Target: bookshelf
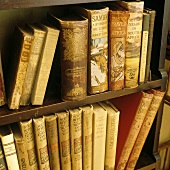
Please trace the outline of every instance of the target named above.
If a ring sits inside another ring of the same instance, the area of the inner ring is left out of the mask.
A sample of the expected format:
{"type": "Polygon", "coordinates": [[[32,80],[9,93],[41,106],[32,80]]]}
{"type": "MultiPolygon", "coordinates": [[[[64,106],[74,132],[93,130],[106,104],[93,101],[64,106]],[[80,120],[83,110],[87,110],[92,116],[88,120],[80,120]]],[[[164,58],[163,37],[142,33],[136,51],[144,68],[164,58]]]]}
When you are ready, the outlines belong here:
{"type": "MultiPolygon", "coordinates": [[[[151,61],[152,75],[152,80],[149,82],[132,89],[125,89],[114,92],[109,91],[105,92],[95,95],[88,95],[84,100],[73,102],[62,102],[60,98],[56,100],[56,98],[48,100],[47,95],[43,106],[30,106],[22,107],[18,110],[9,110],[7,106],[0,107],[0,125],[8,124],[31,118],[37,117],[54,112],[60,111],[66,109],[72,108],[86,104],[96,102],[129,94],[154,88],[161,88],[162,90],[166,89],[167,74],[164,70],[164,64],[166,48],[166,40],[168,29],[168,14],[170,6],[170,0],[164,0],[161,1],[157,0],[144,0],[146,6],[156,10],[157,13],[155,21],[155,26],[153,42],[153,48],[151,61]]],[[[9,52],[8,47],[9,49],[10,39],[12,35],[14,27],[17,24],[21,25],[26,23],[32,22],[43,21],[46,16],[46,11],[53,11],[57,9],[58,12],[62,12],[62,9],[67,7],[72,4],[77,4],[81,2],[77,0],[65,0],[61,1],[57,0],[50,0],[46,1],[38,0],[0,0],[0,11],[1,17],[0,21],[1,25],[0,30],[0,44],[4,73],[5,75],[7,71],[6,67],[7,59],[9,52]]],[[[161,104],[159,111],[144,146],[143,151],[141,155],[136,168],[142,170],[159,169],[160,158],[158,153],[158,149],[159,135],[162,115],[163,109],[163,104],[161,104]]],[[[82,0],[81,3],[102,2],[108,0],[82,0]]]]}

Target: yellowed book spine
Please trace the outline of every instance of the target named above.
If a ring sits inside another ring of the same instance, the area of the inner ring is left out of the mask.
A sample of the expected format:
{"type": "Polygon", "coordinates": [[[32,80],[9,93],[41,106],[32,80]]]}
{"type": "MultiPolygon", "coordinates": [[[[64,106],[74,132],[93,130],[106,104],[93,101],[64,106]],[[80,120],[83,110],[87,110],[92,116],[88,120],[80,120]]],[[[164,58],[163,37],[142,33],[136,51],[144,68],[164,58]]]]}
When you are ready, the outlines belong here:
{"type": "Polygon", "coordinates": [[[134,170],[135,167],[140,154],[144,145],[146,139],[155,117],[160,105],[162,100],[165,93],[165,92],[157,90],[150,90],[149,92],[153,93],[154,95],[150,106],[148,110],[144,120],[141,128],[139,132],[139,134],[136,140],[133,148],[127,163],[126,170],[134,170]]]}
{"type": "Polygon", "coordinates": [[[60,163],[59,148],[58,133],[58,129],[57,116],[53,114],[45,116],[44,115],[46,128],[47,138],[48,146],[50,161],[50,166],[52,170],[60,170],[60,163]]]}
{"type": "Polygon", "coordinates": [[[148,94],[144,92],[143,91],[143,96],[140,102],[137,110],[133,121],[129,131],[129,133],[127,137],[124,145],[118,162],[116,168],[116,170],[124,170],[129,157],[135,142],[137,138],[137,136],[144,120],[146,114],[148,110],[152,100],[153,96],[153,94],[148,94]]]}
{"type": "Polygon", "coordinates": [[[24,84],[23,91],[21,97],[20,105],[29,105],[30,103],[31,98],[31,94],[33,87],[34,82],[36,74],[36,69],[37,71],[38,64],[42,49],[45,38],[45,31],[39,29],[39,30],[33,27],[29,26],[28,26],[33,33],[34,37],[33,43],[32,44],[32,48],[28,65],[26,76],[24,84]]]}
{"type": "Polygon", "coordinates": [[[75,109],[73,109],[69,110],[70,114],[70,128],[71,144],[71,153],[72,165],[72,169],[78,170],[82,170],[82,110],[77,108],[75,109]]]}
{"type": "Polygon", "coordinates": [[[35,147],[35,141],[34,137],[33,128],[32,119],[28,120],[19,122],[20,127],[22,135],[26,144],[28,156],[29,162],[30,170],[38,170],[38,166],[36,154],[35,147]]]}
{"type": "Polygon", "coordinates": [[[91,170],[92,168],[92,136],[93,126],[92,128],[93,124],[93,106],[91,105],[87,105],[80,107],[82,110],[82,137],[83,143],[82,141],[83,147],[83,170],[91,170]]]}
{"type": "Polygon", "coordinates": [[[59,136],[60,155],[61,161],[61,169],[64,170],[71,170],[71,162],[70,145],[70,140],[69,123],[69,112],[65,111],[57,113],[56,113],[58,118],[58,122],[59,136]]]}
{"type": "Polygon", "coordinates": [[[102,170],[104,169],[105,151],[106,132],[106,127],[107,115],[107,111],[102,107],[98,104],[96,103],[94,104],[93,105],[93,139],[93,162],[92,169],[95,170],[102,170]]]}
{"type": "Polygon", "coordinates": [[[43,51],[42,51],[37,72],[35,79],[35,81],[31,97],[31,101],[32,105],[42,105],[43,103],[44,98],[48,81],[51,69],[52,64],[57,43],[59,34],[59,30],[52,28],[48,26],[42,25],[42,27],[46,32],[46,36],[43,48],[43,51]]]}
{"type": "Polygon", "coordinates": [[[37,155],[38,159],[39,169],[42,170],[50,170],[49,158],[47,144],[47,139],[46,135],[45,122],[44,117],[40,117],[38,118],[33,118],[33,123],[35,139],[37,155]]]}

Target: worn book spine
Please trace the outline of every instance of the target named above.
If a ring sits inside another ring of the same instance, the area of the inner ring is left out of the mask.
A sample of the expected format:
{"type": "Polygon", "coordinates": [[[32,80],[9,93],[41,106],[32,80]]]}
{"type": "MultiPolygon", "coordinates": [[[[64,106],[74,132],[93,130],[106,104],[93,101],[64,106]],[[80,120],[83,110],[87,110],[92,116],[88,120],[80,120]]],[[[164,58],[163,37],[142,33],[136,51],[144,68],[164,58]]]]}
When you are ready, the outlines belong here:
{"type": "Polygon", "coordinates": [[[118,162],[116,164],[116,170],[124,170],[129,157],[135,142],[140,129],[144,120],[144,118],[148,110],[152,100],[153,96],[153,94],[150,94],[143,92],[142,91],[143,95],[139,104],[133,120],[130,128],[129,133],[127,137],[121,153],[118,162]]]}
{"type": "Polygon", "coordinates": [[[30,57],[27,70],[26,76],[24,84],[23,90],[20,101],[20,105],[24,105],[22,106],[28,105],[30,104],[31,96],[32,91],[36,74],[36,71],[38,66],[39,60],[41,53],[46,34],[45,31],[41,30],[41,29],[36,27],[36,25],[28,25],[28,27],[33,34],[34,38],[32,45],[31,54],[30,52],[30,57]]]}
{"type": "Polygon", "coordinates": [[[154,95],[148,110],[144,119],[143,123],[141,127],[138,135],[132,150],[127,163],[126,168],[128,170],[134,170],[135,167],[138,159],[143,147],[147,137],[150,129],[153,123],[155,117],[160,105],[162,100],[165,93],[165,92],[158,90],[157,90],[152,89],[147,92],[150,93],[154,95]]]}
{"type": "Polygon", "coordinates": [[[31,119],[24,121],[20,121],[19,123],[19,127],[20,127],[23,138],[24,139],[27,150],[29,163],[30,168],[28,169],[33,170],[38,170],[38,165],[36,153],[35,146],[35,142],[33,128],[32,119],[31,119]]]}
{"type": "Polygon", "coordinates": [[[93,162],[92,169],[98,170],[102,170],[104,169],[105,151],[106,132],[106,127],[107,115],[107,111],[101,106],[97,103],[96,103],[94,104],[93,105],[93,139],[93,162]]]}
{"type": "Polygon", "coordinates": [[[69,110],[70,114],[70,129],[71,145],[71,155],[72,165],[72,169],[82,170],[82,110],[77,108],[75,109],[73,109],[69,110]]]}
{"type": "Polygon", "coordinates": [[[150,65],[151,61],[152,45],[153,39],[154,25],[155,21],[156,11],[151,9],[146,8],[146,9],[143,10],[148,13],[149,14],[150,14],[149,29],[148,43],[147,52],[146,68],[145,73],[145,82],[149,81],[150,79],[150,65]]]}
{"type": "Polygon", "coordinates": [[[50,170],[49,158],[47,145],[47,141],[45,125],[45,121],[44,117],[40,117],[38,118],[33,118],[33,123],[35,139],[37,155],[38,159],[39,169],[42,170],[50,170]]]}
{"type": "Polygon", "coordinates": [[[48,146],[50,162],[50,165],[51,169],[56,170],[60,170],[60,161],[59,148],[58,129],[57,116],[55,114],[51,114],[51,115],[44,116],[45,120],[46,130],[48,146]]]}
{"type": "Polygon", "coordinates": [[[54,25],[60,29],[60,49],[61,71],[61,96],[62,100],[66,101],[70,101],[81,100],[85,98],[87,94],[87,57],[88,53],[87,53],[88,31],[88,20],[82,17],[78,17],[80,19],[78,19],[77,20],[77,16],[72,15],[68,16],[66,20],[58,18],[51,14],[49,14],[48,17],[49,21],[54,25]]]}
{"type": "Polygon", "coordinates": [[[62,112],[56,113],[58,118],[58,122],[59,138],[60,153],[61,163],[61,169],[64,170],[71,170],[71,154],[70,143],[70,139],[69,122],[69,113],[68,111],[64,111],[62,112]]]}
{"type": "Polygon", "coordinates": [[[83,170],[91,170],[92,168],[92,140],[93,124],[93,106],[91,105],[84,105],[86,106],[81,106],[80,109],[82,109],[82,139],[83,151],[82,149],[83,155],[83,170]]]}
{"type": "Polygon", "coordinates": [[[42,105],[43,103],[47,85],[50,73],[53,60],[57,42],[58,41],[59,31],[58,29],[52,27],[47,25],[42,24],[40,25],[43,30],[46,31],[46,36],[39,62],[38,69],[37,67],[37,72],[35,78],[34,86],[32,91],[31,100],[32,105],[42,105]]]}
{"type": "Polygon", "coordinates": [[[3,148],[2,143],[0,140],[0,170],[8,170],[5,157],[3,148]]]}
{"type": "Polygon", "coordinates": [[[139,84],[141,84],[145,82],[145,75],[146,67],[147,53],[148,41],[149,29],[149,25],[150,15],[144,12],[143,15],[142,33],[141,44],[141,49],[140,64],[139,69],[140,67],[139,74],[139,84]]]}
{"type": "Polygon", "coordinates": [[[118,9],[116,11],[116,7],[113,11],[112,7],[109,11],[109,55],[109,90],[114,91],[119,90],[124,88],[124,79],[125,59],[125,55],[127,28],[129,16],[129,12],[127,11],[122,11],[118,9]]]}

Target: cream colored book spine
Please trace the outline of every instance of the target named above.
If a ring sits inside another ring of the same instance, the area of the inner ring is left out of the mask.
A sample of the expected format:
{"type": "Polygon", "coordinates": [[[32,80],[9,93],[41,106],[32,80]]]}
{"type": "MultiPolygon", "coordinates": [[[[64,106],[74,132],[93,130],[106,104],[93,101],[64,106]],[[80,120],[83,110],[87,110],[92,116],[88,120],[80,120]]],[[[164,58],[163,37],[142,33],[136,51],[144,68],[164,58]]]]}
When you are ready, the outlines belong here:
{"type": "Polygon", "coordinates": [[[93,112],[94,116],[93,123],[93,164],[92,169],[95,170],[102,170],[104,169],[105,151],[106,132],[107,112],[106,109],[105,109],[97,103],[91,105],[93,105],[93,112]]]}
{"type": "Polygon", "coordinates": [[[83,149],[83,170],[91,170],[92,168],[92,138],[93,126],[92,128],[93,124],[93,106],[91,105],[87,105],[79,107],[82,109],[82,139],[83,143],[82,141],[83,149]]]}
{"type": "Polygon", "coordinates": [[[118,131],[119,119],[120,111],[117,110],[110,102],[106,101],[102,102],[99,103],[107,110],[107,123],[106,140],[106,144],[105,161],[105,170],[114,170],[115,168],[116,153],[117,143],[118,131]]]}
{"type": "Polygon", "coordinates": [[[57,116],[54,114],[49,114],[51,115],[44,116],[45,120],[46,130],[48,146],[50,162],[50,166],[52,170],[60,170],[60,161],[59,148],[58,133],[58,129],[57,116]]]}
{"type": "Polygon", "coordinates": [[[30,170],[38,170],[38,166],[36,154],[35,147],[35,141],[34,137],[33,128],[32,119],[30,119],[28,120],[19,122],[20,127],[22,135],[26,144],[28,155],[30,170]]]}
{"type": "Polygon", "coordinates": [[[77,170],[82,170],[82,110],[77,108],[69,110],[70,114],[70,128],[71,144],[71,153],[72,165],[72,169],[77,170]]]}
{"type": "Polygon", "coordinates": [[[37,118],[33,118],[33,123],[35,139],[37,155],[38,158],[39,170],[50,170],[49,158],[47,144],[47,139],[46,135],[45,122],[44,117],[41,117],[37,118]]]}
{"type": "Polygon", "coordinates": [[[30,52],[30,57],[27,70],[26,76],[22,93],[21,98],[20,105],[29,105],[30,103],[31,98],[31,94],[33,87],[34,82],[36,74],[36,71],[38,66],[39,60],[43,46],[43,45],[45,38],[46,32],[38,27],[39,26],[33,25],[28,25],[28,27],[33,34],[34,38],[32,45],[31,54],[30,52]]]}
{"type": "Polygon", "coordinates": [[[50,73],[53,60],[57,42],[58,41],[59,31],[58,29],[45,25],[41,25],[42,27],[46,32],[46,36],[43,48],[39,62],[39,66],[38,67],[34,85],[31,97],[31,101],[32,105],[42,105],[43,103],[44,98],[48,81],[50,73]]]}
{"type": "Polygon", "coordinates": [[[69,112],[65,111],[61,111],[63,112],[56,113],[56,114],[58,118],[58,122],[59,136],[60,155],[61,161],[61,169],[64,170],[71,170],[71,162],[70,145],[70,140],[69,123],[69,112]]]}

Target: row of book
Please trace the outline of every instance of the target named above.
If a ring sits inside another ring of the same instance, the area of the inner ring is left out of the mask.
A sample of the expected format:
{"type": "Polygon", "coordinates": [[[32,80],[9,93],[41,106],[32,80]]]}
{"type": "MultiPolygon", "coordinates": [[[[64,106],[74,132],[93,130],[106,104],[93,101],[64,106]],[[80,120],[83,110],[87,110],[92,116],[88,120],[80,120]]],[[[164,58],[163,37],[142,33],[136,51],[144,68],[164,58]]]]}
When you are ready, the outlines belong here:
{"type": "Polygon", "coordinates": [[[60,63],[54,67],[60,67],[61,85],[61,100],[68,101],[83,100],[88,94],[94,94],[103,92],[109,90],[114,91],[126,88],[131,88],[136,87],[139,83],[143,83],[150,78],[146,78],[145,73],[150,73],[150,60],[148,56],[151,56],[153,30],[154,26],[155,11],[144,9],[144,1],[139,1],[133,2],[117,1],[101,4],[95,3],[76,6],[71,6],[69,10],[63,12],[63,16],[59,16],[49,13],[47,15],[47,20],[49,24],[28,24],[24,27],[15,26],[14,35],[14,41],[8,67],[9,75],[6,76],[7,92],[7,103],[10,109],[18,109],[20,105],[24,106],[29,104],[36,105],[42,105],[46,91],[50,73],[54,58],[59,58],[60,63]],[[59,49],[59,57],[57,52],[59,49]]]}
{"type": "Polygon", "coordinates": [[[87,170],[107,170],[111,169],[115,170],[134,169],[146,139],[164,95],[164,91],[151,89],[143,93],[143,91],[100,102],[82,106],[75,108],[47,115],[40,117],[14,123],[9,125],[0,126],[1,151],[0,164],[1,169],[20,169],[24,170],[33,169],[47,169],[80,170],[82,169],[87,170]]]}

